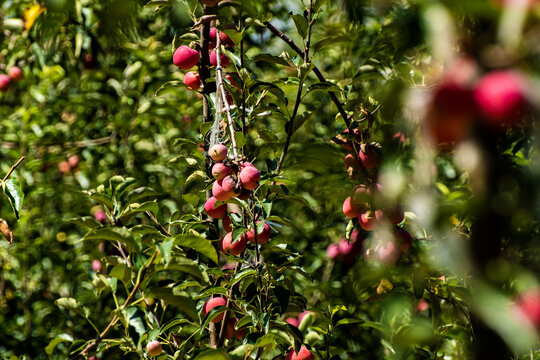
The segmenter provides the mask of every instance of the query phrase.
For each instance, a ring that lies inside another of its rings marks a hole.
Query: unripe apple
[[[363,213],[358,217],[358,221],[360,225],[364,230],[368,231],[372,231],[377,227],[378,223],[376,218],[372,211],[367,211]]]
[[[217,199],[213,196],[206,200],[204,207],[205,212],[211,217],[214,218],[222,218],[225,214],[227,210],[227,207],[225,203],[221,205],[216,208],[214,208],[217,201]]]
[[[61,173],[64,174],[69,172],[71,168],[69,162],[65,161],[63,161],[58,164],[58,167]]]
[[[350,196],[345,199],[345,200],[342,207],[343,212],[346,216],[350,218],[354,218],[360,216],[361,212],[362,209],[351,202],[351,198]]]
[[[446,81],[438,86],[434,91],[430,100],[426,116],[426,128],[431,137],[436,144],[447,143],[453,143],[462,140],[469,134],[472,121],[476,111],[473,95],[470,89],[463,84],[457,83],[453,81]]]
[[[226,67],[229,63],[229,59],[225,54],[221,53],[220,54],[220,59],[221,65],[222,67]],[[215,50],[210,53],[210,62],[212,65],[213,66],[217,66],[217,55]]]
[[[525,114],[528,108],[528,104],[525,93],[527,86],[526,82],[522,75],[514,71],[508,70],[499,70],[487,74],[482,77],[477,84],[474,90],[474,98],[483,117],[487,122],[496,125],[512,125],[518,122]]]
[[[242,185],[245,189],[252,190],[256,189],[259,185],[259,182],[261,178],[259,171],[253,166],[245,166],[241,171],[239,175],[239,179],[240,179]]]
[[[15,66],[14,66],[10,68],[8,72],[8,75],[12,81],[18,82],[22,80],[23,76],[23,72],[22,71],[19,67]]]
[[[233,243],[232,240],[232,232],[230,232],[226,234],[222,240],[222,246],[223,252],[232,255],[237,256],[239,255],[245,250],[246,246],[246,239],[245,235],[242,235],[239,240]]]
[[[191,69],[193,67],[198,64],[199,58],[199,52],[185,45],[182,45],[176,49],[173,55],[173,62],[176,66],[181,68],[185,70]]]
[[[218,306],[226,306],[227,302],[225,298],[221,297],[217,297],[211,298],[204,304],[203,309],[203,316],[204,316],[214,308]],[[220,322],[223,318],[225,313],[221,313],[212,320],[213,324],[214,323]]]
[[[222,45],[233,47],[236,45],[234,41],[224,32],[220,31],[219,34],[221,42]]]
[[[96,272],[100,272],[102,267],[101,261],[98,259],[94,259],[92,262],[91,266],[94,271]]]
[[[257,233],[257,243],[260,244],[264,244],[268,242],[271,236],[271,230],[270,226],[266,223],[264,223],[264,227],[262,231],[259,233]],[[246,234],[249,241],[255,244],[255,232],[253,228],[251,228]],[[256,223],[260,223],[260,221]]]
[[[234,335],[236,331],[236,339],[240,339],[244,337],[244,330],[240,328],[237,332],[235,329],[235,325],[238,321],[238,319],[228,318],[227,321],[225,332],[225,338],[227,339],[231,339]]]
[[[326,252],[327,258],[334,260],[340,257],[341,255],[339,245],[335,243],[332,243],[327,247]]]
[[[0,91],[3,92],[7,91],[8,90],[10,85],[11,79],[8,75],[2,74],[0,74]]]
[[[159,356],[162,352],[162,347],[159,341],[155,340],[152,341],[147,344],[147,345],[146,349],[149,356]]]
[[[212,188],[212,193],[215,198],[220,201],[226,201],[230,199],[234,196],[234,192],[230,191],[226,191],[223,189],[222,182],[224,180],[216,180],[213,185]]]
[[[189,71],[191,72],[186,73],[183,80],[184,84],[190,89],[193,90],[197,90],[201,88],[202,84],[202,83],[200,79],[200,75],[195,71]]]
[[[381,156],[378,151],[378,147],[374,144],[361,144],[359,154],[359,158],[365,168],[372,169],[379,166],[381,161]]]
[[[301,346],[301,347],[298,353],[297,353],[293,350],[289,353],[288,358],[290,360],[314,360],[314,356],[305,346]]]
[[[77,155],[73,155],[68,158],[68,162],[71,168],[76,168],[78,165],[79,161],[79,157]]]
[[[225,145],[221,144],[214,144],[209,150],[209,155],[213,160],[217,162],[225,160],[227,157],[227,153],[228,151]]]
[[[223,162],[218,162],[212,166],[212,175],[217,179],[222,179],[224,178],[231,173],[231,169],[232,170],[230,166],[226,166]]]
[[[227,232],[232,232],[231,219],[229,215],[225,215],[222,220],[222,225],[223,229]]]

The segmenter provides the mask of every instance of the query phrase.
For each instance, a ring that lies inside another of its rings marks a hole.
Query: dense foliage
[[[540,328],[539,152],[536,138],[538,56],[539,7],[535,1],[326,0],[153,0],[149,2],[118,0],[5,0],[0,6],[0,230],[7,241],[0,241],[0,359],[110,359],[540,359],[538,336]]]

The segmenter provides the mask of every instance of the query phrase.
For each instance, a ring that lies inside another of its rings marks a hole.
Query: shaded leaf
[[[211,260],[216,264],[218,263],[218,259],[217,252],[212,243],[208,239],[192,234],[182,234],[174,237],[174,244],[179,246],[186,247],[193,249],[209,258]]]

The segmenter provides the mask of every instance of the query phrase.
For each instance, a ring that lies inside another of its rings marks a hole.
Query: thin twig
[[[217,92],[218,92],[217,96],[221,96],[222,104],[225,105],[225,109],[227,116],[231,140],[233,148],[233,153],[236,160],[238,157],[238,152],[237,143],[235,137],[235,131],[233,122],[232,117],[230,111],[230,106],[228,102],[227,98],[223,84],[223,77],[221,64],[220,49],[220,35],[218,30],[216,34],[216,62],[217,60],[216,69],[216,74]],[[219,22],[216,22],[216,25],[219,25]]]
[[[157,220],[152,212],[148,211],[146,211],[147,216],[158,226],[165,235],[169,237],[172,236],[170,232]]]
[[[232,296],[234,285],[229,289],[229,293],[227,299],[226,306],[227,310],[224,312],[224,316],[222,321],[221,324],[218,338],[217,345],[218,348],[222,346],[224,341],[225,330],[227,326],[228,312],[229,312],[228,307],[229,309],[230,300]],[[240,263],[237,263],[233,274],[232,277],[234,277],[238,271],[240,267]]]
[[[4,182],[8,179],[14,170],[25,160],[25,156],[22,156],[11,168],[8,172],[3,179]]]
[[[136,282],[133,289],[129,294],[124,303],[119,310],[122,311],[128,306],[138,290],[142,282],[147,271],[156,259],[159,249],[156,249],[154,253],[147,264],[139,270]],[[116,324],[120,318],[116,314],[106,328],[101,333],[98,337],[87,344],[86,346],[79,354],[76,358],[81,358],[87,356],[91,350],[95,348],[105,337],[109,332]]]

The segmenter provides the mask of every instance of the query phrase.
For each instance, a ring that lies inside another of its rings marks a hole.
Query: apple
[[[187,73],[186,73],[183,80],[184,84],[191,90],[197,90],[201,88],[202,84],[201,80],[200,79],[200,75],[195,71],[191,71]]]
[[[147,345],[146,349],[149,356],[159,356],[162,352],[162,347],[159,341],[155,340],[152,341],[147,344]]]
[[[222,248],[224,253],[231,255],[237,256],[239,255],[245,250],[246,246],[246,236],[244,235],[241,236],[240,239],[233,243],[232,240],[232,232],[230,232],[226,234],[222,240]]]
[[[11,79],[8,75],[2,74],[0,74],[0,91],[3,92],[7,91],[8,90],[10,85]]]
[[[101,223],[104,223],[106,220],[106,214],[103,210],[99,210],[94,213],[94,218]]]
[[[540,330],[540,288],[536,288],[527,291],[521,295],[516,304],[518,308],[527,320],[538,329]]]
[[[362,209],[351,202],[351,198],[350,196],[345,199],[345,200],[342,207],[343,212],[346,216],[350,218],[354,218],[360,216],[361,212]]]
[[[23,74],[22,70],[18,67],[16,66],[14,66],[10,68],[8,72],[8,75],[12,81],[18,82],[22,80],[23,78]]]
[[[227,301],[225,298],[221,297],[217,297],[211,298],[204,304],[203,309],[203,316],[206,316],[208,312],[209,312],[214,308],[218,306],[225,306],[227,305]],[[212,320],[213,324],[214,323],[220,322],[223,318],[225,313],[221,313]]]
[[[176,66],[185,70],[191,69],[193,67],[198,64],[200,53],[196,50],[194,50],[184,44],[176,49],[173,55],[173,62]]]
[[[253,166],[245,166],[241,171],[239,175],[239,178],[243,187],[248,190],[252,190],[256,189],[259,185],[259,182],[261,178],[259,171]]]
[[[266,223],[264,223],[264,225],[263,230],[259,233],[257,233],[257,243],[260,244],[264,244],[268,242],[270,238],[271,234],[271,230],[270,226]],[[255,231],[252,227],[246,234],[248,240],[253,243],[255,244]],[[260,223],[260,221],[256,223]]]
[[[509,70],[499,70],[488,73],[479,80],[474,89],[474,96],[479,110],[484,120],[490,124],[495,125],[513,125],[521,120],[527,111],[528,106],[528,102],[525,95],[527,86],[526,82],[522,75],[515,71]]]
[[[98,259],[94,259],[92,262],[91,266],[93,271],[97,272],[101,272],[100,271],[102,267],[101,261]]]
[[[300,326],[299,325],[299,322],[297,318],[291,317],[289,317],[285,319],[286,322],[296,327]]]
[[[222,225],[223,229],[227,232],[232,232],[231,219],[229,215],[225,215],[222,219]]]
[[[212,159],[213,160],[217,162],[225,160],[227,156],[228,151],[225,145],[221,144],[214,144],[209,150],[209,155]]]
[[[208,216],[209,216],[213,218],[222,218],[225,214],[227,210],[227,208],[226,204],[219,205],[216,209],[215,205],[218,200],[213,196],[206,200],[204,207],[204,209]]]
[[[362,184],[355,187],[352,192],[350,197],[350,201],[353,207],[366,211],[369,207],[369,203],[371,200],[371,190]]]
[[[83,60],[83,65],[85,69],[92,69],[96,68],[98,64],[96,59],[95,59],[91,53],[86,53]]]
[[[473,118],[476,112],[476,107],[472,92],[466,85],[452,81],[446,81],[436,87],[429,102],[426,117],[426,129],[432,139],[436,144],[447,143],[454,143],[464,139],[469,134]]]
[[[287,357],[288,360],[314,360],[314,356],[305,346],[301,346],[301,347],[298,353],[297,353],[293,350],[291,351]]]
[[[326,252],[327,258],[334,260],[340,257],[341,256],[339,244],[333,243],[327,247]]]
[[[222,45],[233,47],[236,45],[234,41],[224,32],[220,31],[219,34],[221,42]]]
[[[381,245],[377,250],[377,259],[380,263],[384,265],[391,266],[395,264],[400,257],[402,253],[399,247],[392,241],[388,241],[384,246]]]
[[[369,210],[359,215],[361,216],[358,217],[358,221],[360,225],[364,230],[368,231],[372,231],[377,227],[378,223],[376,218],[373,212]]]
[[[68,158],[68,162],[71,168],[76,168],[78,165],[79,161],[79,157],[77,155],[73,155]]]
[[[235,325],[238,321],[238,319],[234,318],[229,318],[227,320],[225,332],[225,338],[227,339],[231,339],[234,335],[236,332],[236,339],[240,339],[244,337],[244,330],[240,328],[237,332],[235,329]]]
[[[221,65],[222,67],[226,67],[229,63],[229,59],[225,54],[221,53],[220,54],[220,59]],[[210,53],[210,62],[212,65],[213,66],[217,66],[217,55],[215,50]]]
[[[68,161],[61,161],[58,165],[58,167],[61,173],[64,174],[68,173],[70,171],[71,167]]]
[[[396,237],[397,237],[396,241],[398,242],[399,246],[402,251],[405,251],[410,248],[411,244],[412,246],[413,239],[410,233],[406,230],[402,228],[398,228],[396,231]]]
[[[238,84],[233,77],[232,75],[234,75],[235,77],[239,79],[239,77],[237,73],[233,73],[231,74],[227,74],[225,75],[225,79],[229,81],[231,85],[238,89],[240,91],[242,91],[242,89]]]
[[[236,186],[236,180],[230,175],[228,175],[220,181],[222,181],[222,186],[223,190],[227,192],[234,193]]]
[[[216,180],[213,184],[212,189],[212,193],[215,198],[220,201],[226,201],[230,199],[234,196],[234,192],[230,191],[225,191],[225,190],[222,185],[223,184],[223,180]]]
[[[212,175],[217,179],[222,179],[224,178],[231,173],[231,167],[228,166],[221,162],[218,162],[212,166]]]
[[[372,144],[360,144],[359,158],[363,165],[367,169],[371,169],[375,168],[379,166],[381,161],[381,156],[378,149],[378,145],[372,143]]]

